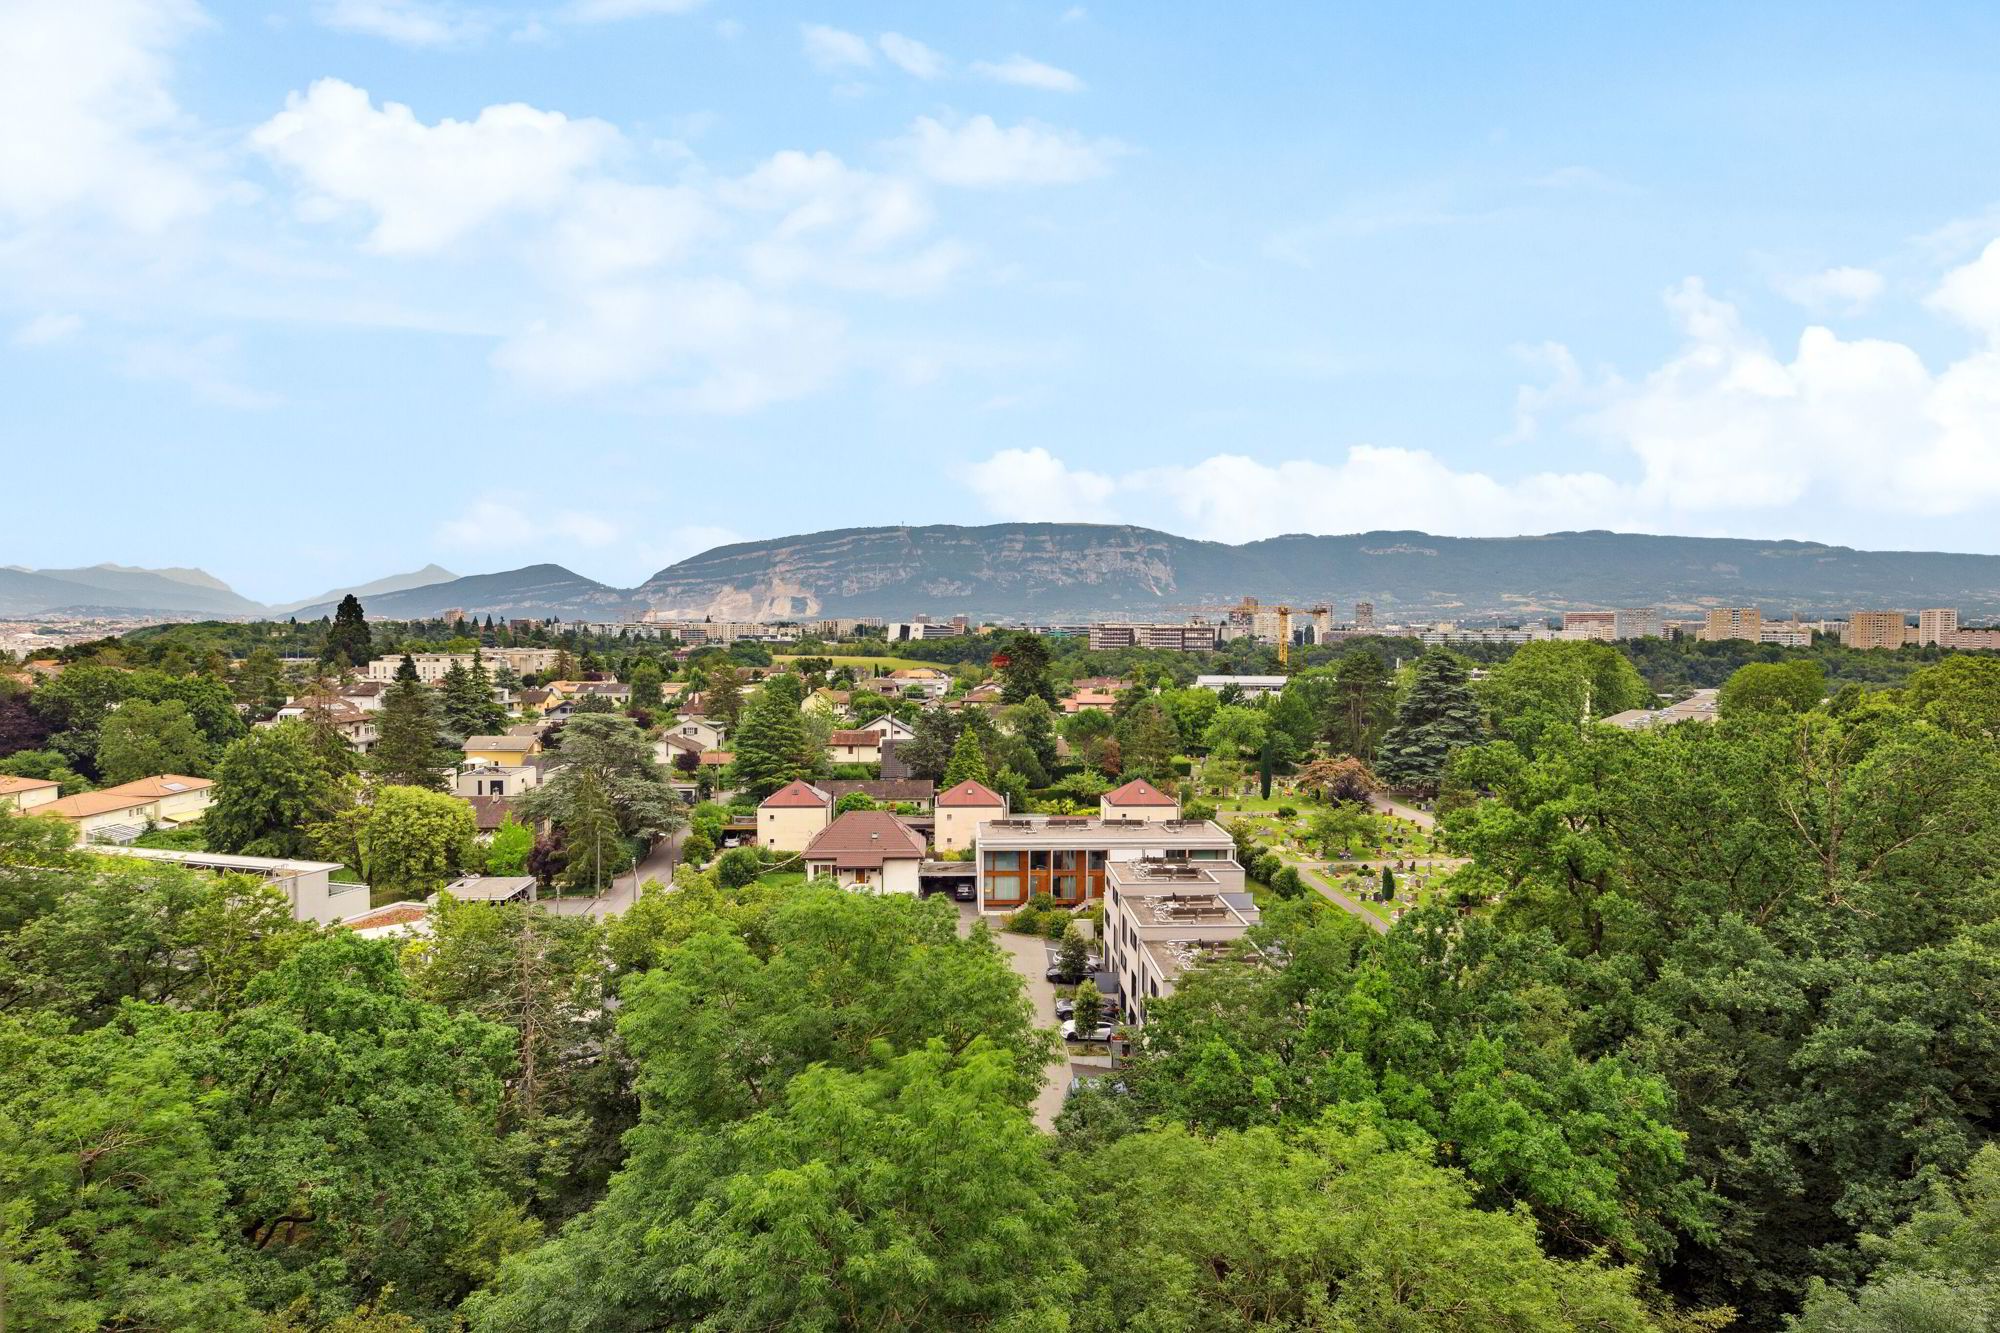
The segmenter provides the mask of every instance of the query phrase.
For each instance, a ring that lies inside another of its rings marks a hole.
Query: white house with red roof
[[[843,888],[874,894],[898,893],[917,896],[921,889],[920,870],[926,851],[924,839],[893,814],[877,811],[850,811],[835,818],[805,849],[804,858],[809,879],[831,878]]]
[[[1180,809],[1178,799],[1163,792],[1145,779],[1134,779],[1104,794],[1100,799],[1100,817],[1106,819],[1139,819],[1160,821],[1178,819]]]
[[[934,803],[935,821],[933,839],[937,851],[941,853],[957,851],[975,846],[979,824],[983,821],[1001,818],[1008,812],[1005,798],[979,782],[968,779],[939,794]]]
[[[833,799],[825,790],[800,780],[795,780],[778,789],[759,804],[757,820],[757,844],[764,849],[787,852],[802,852],[826,828],[833,818]]]

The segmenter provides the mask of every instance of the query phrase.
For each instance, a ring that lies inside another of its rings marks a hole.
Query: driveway
[[[1022,978],[1039,1026],[1054,1031],[1057,1026],[1054,1016],[1055,988],[1045,977],[1050,958],[1047,942],[1039,938],[1001,931],[996,928],[993,933],[1018,975]],[[1044,1069],[1044,1083],[1034,1102],[1032,1113],[1036,1126],[1049,1132],[1064,1103],[1072,1068],[1066,1049]],[[960,934],[967,934],[978,915],[974,904],[958,904]],[[997,926],[997,921],[989,920],[989,926]]]

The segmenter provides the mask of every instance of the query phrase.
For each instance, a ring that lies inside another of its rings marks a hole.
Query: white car
[[[1074,1018],[1063,1020],[1060,1029],[1063,1039],[1067,1042],[1107,1042],[1111,1039],[1114,1029],[1110,1024],[1104,1024],[1089,1032],[1079,1033]]]

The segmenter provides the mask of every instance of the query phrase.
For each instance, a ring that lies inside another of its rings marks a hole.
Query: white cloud
[[[1938,288],[1926,301],[1928,306],[1993,339],[2000,340],[2000,239],[1988,243],[1977,259],[1948,273]]]
[[[1864,268],[1843,266],[1831,268],[1816,273],[1782,278],[1774,284],[1781,295],[1812,312],[1835,311],[1858,313],[1874,302],[1885,291],[1886,281],[1880,273]]]
[[[126,347],[122,370],[135,380],[181,384],[202,402],[238,410],[259,410],[277,406],[283,401],[280,396],[248,386],[242,376],[240,347],[234,337],[222,333],[190,340],[148,339]]]
[[[322,214],[351,207],[374,217],[368,247],[384,254],[416,254],[439,250],[487,222],[507,213],[547,211],[567,196],[579,175],[594,168],[621,145],[619,131],[601,120],[571,118],[518,103],[488,106],[472,122],[444,119],[432,126],[419,121],[409,107],[392,101],[375,108],[367,92],[337,79],[320,79],[304,95],[290,94],[285,110],[252,132],[251,143],[307,186],[309,204]]]
[[[1073,469],[1040,446],[1027,449],[1005,449],[965,469],[964,481],[991,514],[1002,519],[1052,522],[1102,520],[1105,506],[1118,484],[1103,474]]]
[[[1055,128],[1030,120],[1012,127],[1000,127],[990,116],[980,115],[951,128],[931,117],[919,117],[901,144],[925,174],[944,184],[974,188],[1071,183],[1098,177],[1108,170],[1108,159],[1123,150],[1114,141],[1089,141],[1075,131]]]
[[[1312,515],[1364,514],[1369,526],[1492,535],[1592,526],[1670,530],[1815,504],[1838,504],[1859,512],[1938,516],[1969,513],[2000,501],[2000,241],[1974,261],[1945,275],[1929,304],[1986,334],[1985,346],[1935,371],[1909,345],[1878,339],[1843,340],[1822,326],[1806,327],[1787,357],[1744,328],[1738,311],[1692,278],[1665,295],[1667,308],[1687,339],[1676,355],[1641,379],[1588,382],[1567,350],[1552,344],[1534,354],[1552,369],[1551,387],[1522,393],[1516,434],[1534,433],[1543,417],[1566,409],[1570,426],[1612,445],[1622,465],[1609,471],[1535,472],[1508,478],[1454,465],[1425,451],[1367,445],[1350,446],[1337,463],[1305,458],[1268,462],[1233,454],[1109,475],[1074,470],[1042,449],[1006,450],[967,470],[966,482],[994,513],[1011,518],[1148,518],[1171,513],[1176,531],[1232,542],[1318,526]]]
[[[979,61],[970,67],[975,74],[999,83],[1062,93],[1075,93],[1084,90],[1085,83],[1073,73],[1017,53],[1004,61],[995,62]]]
[[[489,494],[472,501],[461,514],[439,522],[433,536],[440,544],[454,550],[470,552],[518,549],[543,543],[551,538],[595,550],[619,541],[625,532],[619,523],[597,512],[572,509],[545,511],[538,507],[530,514],[528,502],[519,496]]]
[[[738,414],[812,392],[827,385],[846,365],[843,322],[828,313],[763,297],[738,282],[712,278],[591,289],[557,319],[540,322],[499,346],[494,364],[530,387],[559,395],[658,385],[664,405],[691,411]]]
[[[486,32],[486,22],[476,14],[456,7],[419,0],[331,0],[318,6],[317,17],[324,26],[345,32],[378,37],[403,45],[419,47],[443,47],[474,39]]]
[[[939,52],[921,42],[894,32],[885,32],[878,37],[878,45],[887,59],[905,72],[920,79],[931,80],[941,77],[946,71],[947,61]]]
[[[572,21],[586,23],[609,22],[652,16],[676,16],[689,13],[701,7],[706,0],[574,0],[564,9],[564,16]]]
[[[685,260],[704,240],[719,234],[724,226],[707,197],[689,187],[636,185],[612,180],[589,180],[576,187],[550,234],[549,256],[564,273],[590,281]]]
[[[46,313],[28,321],[17,328],[9,340],[13,346],[26,348],[52,345],[70,340],[83,329],[84,319],[73,313]]]
[[[833,72],[851,68],[865,68],[873,65],[873,51],[865,39],[853,33],[821,24],[807,24],[800,27],[806,56],[814,65],[824,71]]]
[[[0,8],[0,124],[9,127],[0,134],[0,218],[42,224],[74,210],[140,231],[153,231],[209,210],[217,193],[202,155],[186,140],[188,125],[170,90],[169,54],[187,35],[206,24],[206,16],[192,0],[11,0]]]

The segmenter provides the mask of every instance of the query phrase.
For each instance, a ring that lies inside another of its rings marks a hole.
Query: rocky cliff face
[[[1863,551],[1810,543],[1578,532],[1507,538],[1455,538],[1405,531],[1326,536],[1290,535],[1233,546],[1128,526],[1018,523],[978,527],[936,526],[848,529],[717,548],[661,571],[629,596],[642,608],[677,616],[748,620],[867,614],[894,619],[920,613],[1071,621],[1102,616],[1181,618],[1193,606],[1232,602],[1245,595],[1306,606],[1372,600],[1380,615],[1554,614],[1566,609],[1649,605],[1690,615],[1712,605],[1758,605],[1770,613],[1845,613],[1853,609],[1953,606],[1970,615],[2000,615],[2000,556]]]
[[[1157,605],[1177,599],[1176,572],[1185,548],[1203,544],[1140,528],[1090,525],[1012,524],[978,528],[943,526],[854,529],[718,548],[661,571],[634,592],[634,599],[665,615],[740,619],[794,618],[821,615],[899,615],[950,608],[976,614],[1053,614]]]

